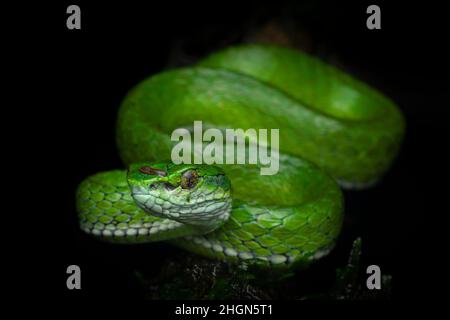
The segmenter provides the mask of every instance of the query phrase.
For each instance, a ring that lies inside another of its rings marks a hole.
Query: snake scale
[[[282,267],[293,268],[304,267],[330,252],[341,230],[343,218],[343,196],[340,188],[363,188],[373,184],[384,175],[398,152],[404,133],[404,118],[396,105],[381,93],[341,71],[303,52],[275,46],[252,44],[231,47],[212,54],[194,66],[165,71],[143,81],[130,91],[120,106],[117,123],[117,143],[121,158],[128,169],[97,173],[85,179],[77,189],[77,208],[81,230],[106,241],[124,243],[167,241],[203,256],[238,263],[254,264],[263,268]],[[279,173],[268,176],[260,175],[259,164],[212,165],[198,164],[175,164],[169,161],[174,143],[169,137],[175,128],[191,128],[195,120],[202,120],[207,128],[279,129]]]

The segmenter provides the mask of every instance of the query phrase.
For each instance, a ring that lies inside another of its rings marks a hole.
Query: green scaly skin
[[[117,126],[117,143],[124,163],[130,165],[128,173],[119,170],[96,174],[82,182],[77,193],[77,204],[81,227],[85,231],[107,241],[133,243],[168,240],[177,245],[211,258],[259,265],[263,267],[305,267],[331,250],[341,229],[343,205],[342,194],[335,180],[345,187],[361,188],[372,184],[382,177],[397,154],[404,132],[404,119],[394,103],[373,89],[338,70],[300,52],[271,46],[246,45],[227,49],[210,56],[194,67],[163,72],[140,83],[126,97],[119,111]],[[175,165],[161,160],[170,159],[173,145],[170,135],[175,128],[191,129],[194,120],[202,120],[204,128],[280,129],[280,170],[275,176],[261,176],[259,165],[223,165],[219,167],[200,165]],[[181,188],[182,172],[197,171],[198,181],[192,189]],[[166,175],[144,174],[138,169],[147,166],[161,169]]]

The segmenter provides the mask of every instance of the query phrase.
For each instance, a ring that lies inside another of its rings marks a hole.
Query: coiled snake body
[[[341,229],[343,212],[342,194],[336,181],[344,187],[361,188],[374,183],[385,173],[397,152],[404,132],[404,119],[394,103],[373,89],[333,67],[303,53],[273,46],[245,45],[226,49],[208,57],[196,66],[163,72],[140,83],[125,98],[119,111],[117,126],[117,142],[121,157],[130,169],[98,173],[82,181],[77,192],[77,206],[81,229],[107,241],[129,243],[169,240],[174,244],[210,258],[255,264],[265,267],[287,267],[306,266],[331,250]],[[202,120],[205,127],[222,129],[229,128],[279,129],[280,148],[279,173],[271,176],[260,175],[259,165],[176,165],[169,161],[173,144],[169,136],[175,128],[191,128],[195,120]]]

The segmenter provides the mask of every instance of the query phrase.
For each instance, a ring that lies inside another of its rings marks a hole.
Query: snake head
[[[219,227],[228,219],[231,209],[231,185],[229,179],[219,167],[207,165],[174,164],[170,162],[161,162],[157,163],[143,162],[130,165],[127,177],[132,196],[137,205],[147,213],[173,220],[211,231]]]

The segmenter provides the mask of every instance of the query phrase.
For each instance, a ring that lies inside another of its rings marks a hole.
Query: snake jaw
[[[206,230],[209,232],[215,230],[228,220],[232,206],[231,196],[226,196],[220,200],[215,199],[197,198],[193,198],[178,186],[177,188],[167,193],[166,196],[162,196],[162,189],[166,192],[164,185],[162,184],[156,189],[148,189],[138,186],[131,188],[131,194],[137,205],[139,207],[146,212],[154,216],[167,218],[172,220]],[[178,194],[183,194],[183,197],[178,197],[170,198],[170,195]]]

